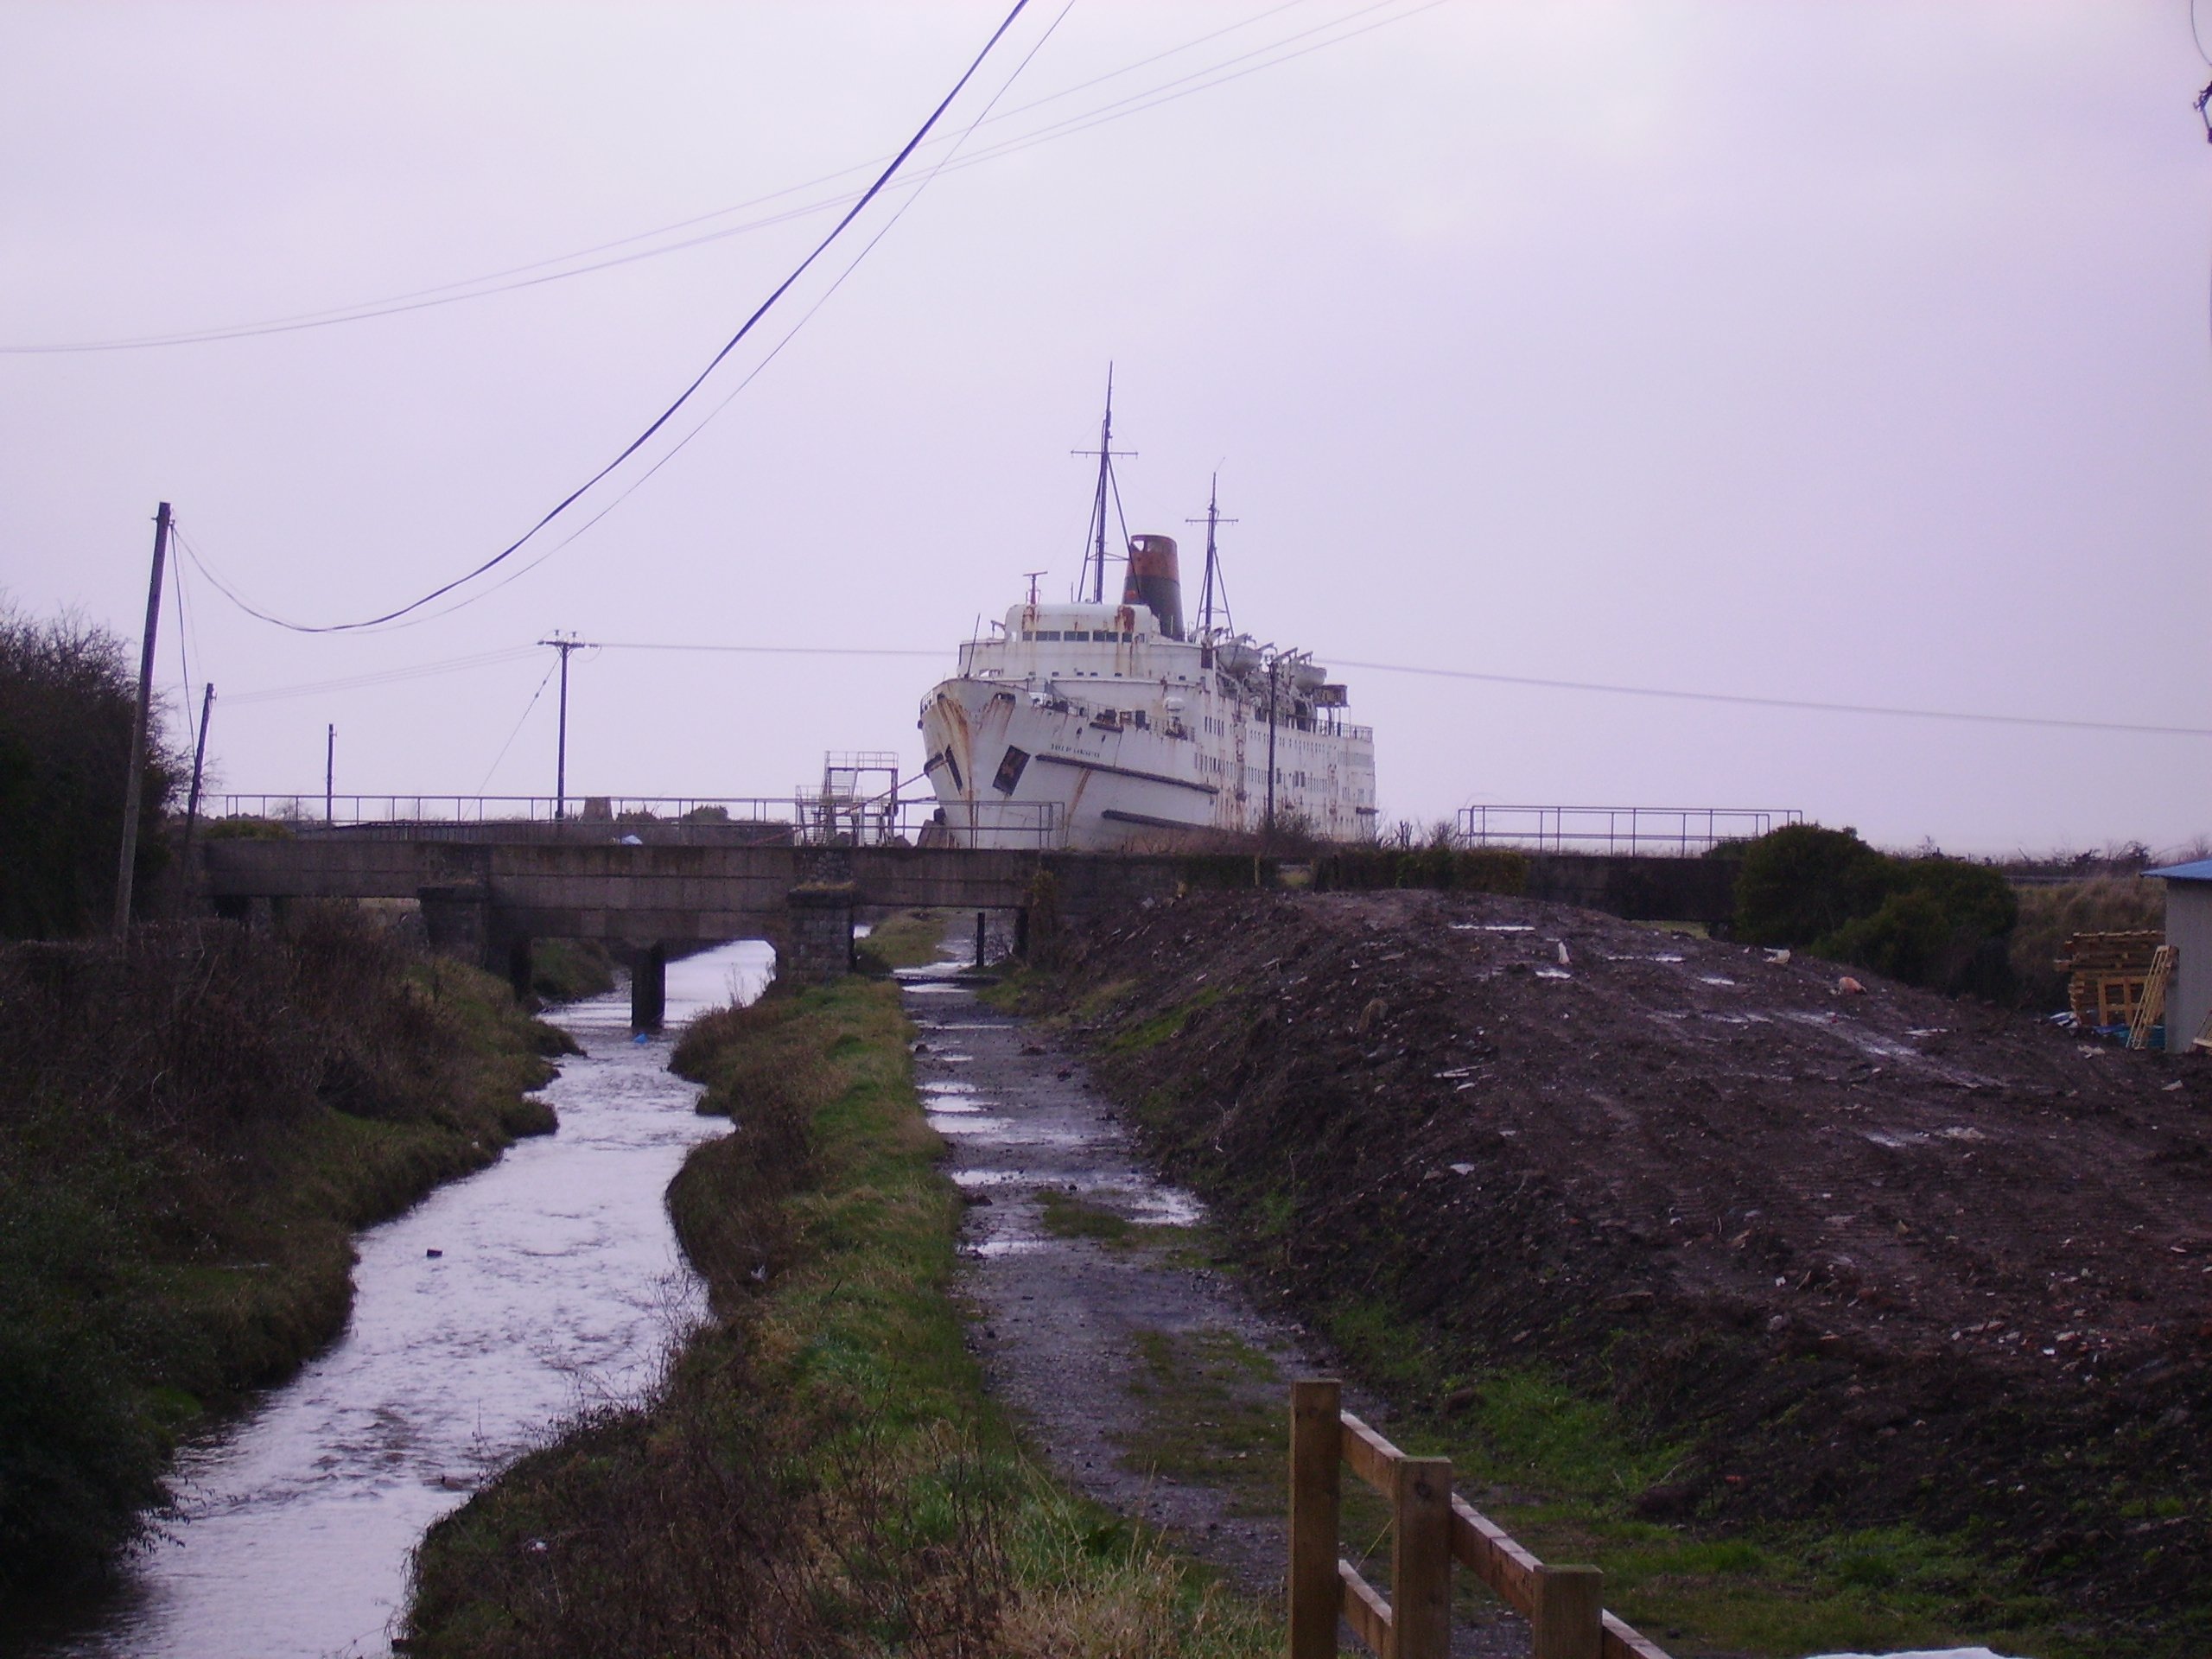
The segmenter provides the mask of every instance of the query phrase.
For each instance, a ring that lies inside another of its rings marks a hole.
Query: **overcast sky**
[[[1064,594],[1078,562],[1103,380],[1112,360],[1130,527],[1186,535],[1219,466],[1231,596],[1241,626],[1344,660],[1760,696],[2209,728],[2212,155],[2190,102],[2208,74],[2182,0],[1628,3],[1077,0],[955,159],[825,301],[906,193],[874,203],[652,445],[582,505],[596,512],[698,423],[818,301],[803,331],[685,448],[598,524],[475,605],[369,635],[296,636],[243,616],[187,565],[192,674],[219,686],[211,748],[226,789],[319,791],[330,721],[340,791],[550,792],[555,724],[543,650],[443,674],[254,701],[245,695],[526,647],[554,628],[607,641],[873,647],[936,656],[839,658],[606,651],[574,665],[570,791],[772,795],[817,775],[823,750],[895,748],[918,770],[917,706],[980,616],[1001,615],[1037,568]],[[133,338],[308,314],[515,268],[805,187],[614,252],[642,251],[829,200],[902,144],[990,34],[1003,3],[886,5],[11,5],[0,11],[0,346]],[[582,276],[341,325],[148,350],[0,356],[0,588],[32,613],[72,605],[137,640],[156,501],[245,601],[303,622],[339,622],[391,609],[497,552],[639,434],[835,221],[833,207]],[[1428,821],[1472,802],[1790,806],[1891,844],[1982,850],[2177,842],[2212,829],[2212,740],[1885,718],[1522,688],[1346,668],[1355,717],[1375,726],[1384,817]],[[1047,33],[1065,0],[1035,0],[946,118],[958,136]],[[1140,93],[1190,94],[963,168],[958,161]],[[1032,110],[1019,107],[1159,54],[1172,54]],[[173,696],[181,677],[172,612],[160,658]]]

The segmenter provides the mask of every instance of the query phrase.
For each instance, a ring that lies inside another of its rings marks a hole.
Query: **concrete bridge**
[[[1300,861],[1234,855],[1129,855],[947,849],[616,842],[597,836],[501,839],[489,824],[464,839],[444,830],[391,826],[367,832],[338,829],[272,840],[222,839],[202,843],[200,869],[219,912],[239,916],[303,899],[379,899],[417,901],[433,947],[527,981],[532,938],[585,938],[626,948],[633,959],[633,1010],[641,1026],[658,1025],[668,948],[753,937],[776,944],[784,971],[801,979],[842,974],[850,965],[855,912],[864,906],[1011,912],[1018,946],[1026,940],[1033,908],[1046,905],[1061,918],[1084,922],[1192,888],[1300,886]],[[1724,921],[1732,903],[1733,863],[1705,859],[1531,854],[1526,893],[1645,919]]]

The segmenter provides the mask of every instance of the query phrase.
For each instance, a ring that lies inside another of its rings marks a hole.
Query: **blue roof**
[[[2212,881],[2212,859],[2203,859],[2144,872],[2146,875],[2181,880]]]

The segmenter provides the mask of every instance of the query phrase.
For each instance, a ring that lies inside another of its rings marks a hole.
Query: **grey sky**
[[[976,134],[975,149],[1341,18],[1383,27],[1219,88],[938,178],[792,343],[692,444],[597,526],[485,601],[419,627],[307,640],[246,620],[198,582],[191,644],[226,696],[525,645],[555,626],[606,639],[929,648],[938,661],[604,654],[575,670],[573,791],[772,794],[817,774],[824,748],[915,747],[914,707],[971,626],[1018,599],[1025,569],[1074,577],[1104,365],[1116,361],[1130,526],[1185,534],[1218,461],[1238,622],[1342,658],[1792,697],[2208,727],[2209,149],[2189,103],[2205,75],[2182,3],[1534,4],[1303,0],[1183,54]],[[313,310],[508,267],[708,212],[889,153],[949,86],[1004,9],[1001,4],[713,6],[11,6],[0,12],[0,344],[136,335]],[[382,611],[493,552],[635,435],[832,221],[821,213],[589,276],[343,327],[153,352],[0,358],[0,586],[34,611],[73,603],[135,639],[156,499],[250,600],[310,621]],[[1375,724],[1385,817],[1429,820],[1471,801],[1793,805],[1888,842],[1981,849],[2185,838],[2212,828],[2212,740],[2097,735],[1644,701],[1350,671],[1355,717]],[[213,744],[226,788],[319,789],[325,722],[338,723],[340,790],[476,791],[547,668],[547,652],[442,677],[219,708]],[[1030,101],[1269,8],[1080,0],[1001,105]],[[820,295],[897,204],[879,204],[705,391],[709,408]],[[550,789],[550,690],[490,780],[499,792]],[[1060,8],[1039,0],[950,119],[971,120]]]

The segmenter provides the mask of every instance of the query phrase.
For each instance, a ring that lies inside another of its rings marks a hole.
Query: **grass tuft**
[[[851,979],[707,1016],[685,1036],[677,1064],[709,1084],[709,1109],[733,1116],[733,1135],[695,1150],[670,1194],[680,1239],[708,1281],[713,1321],[691,1335],[649,1402],[585,1420],[435,1527],[420,1550],[409,1640],[413,1655],[495,1659],[612,1654],[1009,1656],[1013,1659],[1156,1655],[1167,1659],[1253,1659],[1277,1644],[1266,1619],[1213,1588],[1155,1541],[1057,1486],[986,1401],[951,1296],[960,1203],[935,1166],[942,1147],[916,1102],[895,989]]]

